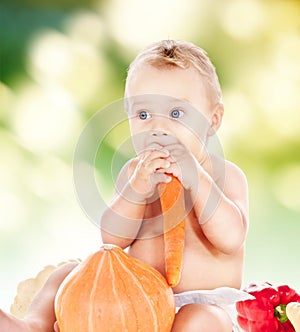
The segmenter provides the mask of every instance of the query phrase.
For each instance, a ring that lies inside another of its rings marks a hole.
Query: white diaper
[[[187,304],[199,303],[202,304],[215,305],[225,310],[231,319],[233,326],[233,332],[237,332],[240,331],[237,321],[237,314],[235,306],[236,302],[245,300],[250,299],[254,299],[254,297],[246,292],[234,288],[226,287],[222,287],[211,290],[198,290],[188,291],[176,294],[174,295],[177,311],[181,307]]]

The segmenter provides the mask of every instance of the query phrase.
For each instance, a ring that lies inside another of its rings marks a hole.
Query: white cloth
[[[177,309],[187,304],[200,303],[200,304],[215,305],[221,308],[226,311],[230,318],[233,324],[233,332],[237,332],[240,331],[237,321],[237,314],[235,305],[237,301],[242,301],[255,298],[253,296],[244,291],[233,288],[227,287],[221,287],[211,290],[198,290],[188,291],[176,294],[174,296]]]

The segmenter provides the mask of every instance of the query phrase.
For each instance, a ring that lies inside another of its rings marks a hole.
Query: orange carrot
[[[158,185],[158,192],[160,196],[161,207],[164,220],[164,226],[165,264],[166,278],[170,286],[174,287],[179,283],[181,274],[183,257],[183,253],[185,237],[185,218],[186,210],[185,212],[184,190],[181,183],[176,177],[172,177],[171,183],[165,184],[162,183]]]

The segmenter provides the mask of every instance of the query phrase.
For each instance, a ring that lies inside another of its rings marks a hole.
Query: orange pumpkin
[[[77,266],[67,277],[60,286],[55,301],[55,311],[58,324],[61,332],[139,332],[170,332],[175,315],[175,304],[172,290],[162,275],[149,265],[131,257],[120,248],[113,245],[105,245]]]

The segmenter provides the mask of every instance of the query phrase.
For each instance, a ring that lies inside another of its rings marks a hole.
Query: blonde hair
[[[201,48],[190,42],[178,40],[164,40],[151,44],[140,52],[139,53],[129,66],[127,75],[125,91],[127,90],[128,83],[131,77],[140,64],[149,64],[157,68],[163,68],[170,69],[177,67],[184,69],[193,66],[203,77],[208,89],[208,93],[211,97],[214,104],[218,104],[222,103],[222,93],[218,77],[214,66],[210,60],[206,52]]]

